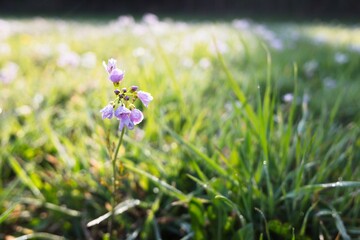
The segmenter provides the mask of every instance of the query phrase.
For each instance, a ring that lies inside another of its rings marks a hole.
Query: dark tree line
[[[72,13],[76,14],[87,13],[114,13],[118,14],[127,13],[140,14],[148,12],[158,13],[197,14],[195,13],[205,14],[207,13],[216,15],[227,14],[245,13],[254,14],[266,14],[277,15],[275,14],[318,17],[324,16],[351,17],[360,19],[360,0],[177,0],[173,1],[169,0],[130,0],[126,1],[106,0],[80,0],[76,1],[72,0],[0,0],[0,12],[9,14],[24,13]]]

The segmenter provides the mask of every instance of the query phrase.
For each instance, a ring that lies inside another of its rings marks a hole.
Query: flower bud
[[[120,90],[116,89],[117,90],[114,90],[115,95],[119,95],[120,94]]]
[[[131,92],[134,92],[138,90],[138,86],[132,86],[131,88]]]

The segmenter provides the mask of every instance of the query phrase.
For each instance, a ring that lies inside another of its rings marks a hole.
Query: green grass
[[[145,119],[135,130],[126,132],[119,156],[123,170],[117,194],[116,236],[121,239],[356,239],[360,237],[360,140],[359,63],[360,29],[351,25],[328,25],[317,23],[266,23],[261,26],[253,21],[248,28],[237,29],[231,22],[214,21],[188,22],[164,21],[150,26],[140,22],[123,25],[113,22],[81,21],[41,19],[8,19],[0,25],[6,30],[0,33],[0,69],[9,68],[9,62],[17,63],[18,69],[15,80],[0,84],[0,238],[25,236],[36,239],[107,239],[107,219],[112,196],[111,173],[111,157],[107,146],[113,149],[119,136],[116,120],[102,120],[99,112],[112,97],[112,87],[100,62],[113,57],[126,72],[123,86],[137,85],[154,96],[154,101],[144,111]],[[62,54],[72,51],[81,59],[77,66],[59,66],[58,61]],[[282,96],[292,93],[293,101],[287,103]],[[95,218],[99,223],[86,227]],[[96,56],[97,62],[92,63],[91,57]]]

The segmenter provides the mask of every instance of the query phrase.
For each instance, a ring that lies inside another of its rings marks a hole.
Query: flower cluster
[[[141,111],[135,107],[134,103],[138,98],[146,108],[153,99],[153,97],[148,93],[143,91],[139,91],[137,86],[133,86],[129,88],[123,88],[119,90],[120,83],[124,77],[124,71],[117,68],[115,59],[109,59],[107,65],[104,61],[103,64],[109,76],[109,80],[112,81],[115,88],[114,92],[116,96],[116,100],[112,101],[100,111],[103,119],[107,118],[110,119],[114,116],[120,121],[119,128],[120,132],[125,127],[131,130],[138,124],[142,121],[144,117]]]

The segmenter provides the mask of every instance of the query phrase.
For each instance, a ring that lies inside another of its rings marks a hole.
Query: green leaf
[[[247,240],[254,239],[254,228],[252,223],[249,223],[240,229],[236,232],[232,239],[235,240]]]
[[[191,226],[194,233],[194,239],[207,239],[205,231],[205,216],[204,214],[205,210],[202,203],[199,200],[195,199],[191,199],[188,206],[191,219]]]

